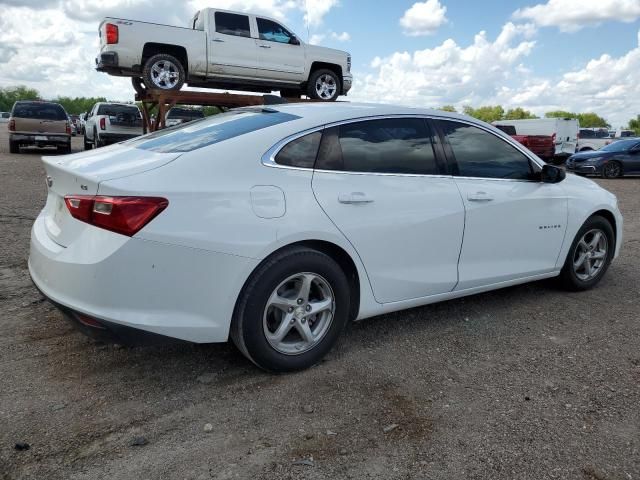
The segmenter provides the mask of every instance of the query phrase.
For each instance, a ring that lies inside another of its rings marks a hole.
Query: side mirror
[[[289,43],[293,45],[300,45],[300,41],[299,40],[296,36],[292,36],[290,39]]]
[[[562,181],[566,178],[566,171],[559,167],[552,165],[547,164],[543,166],[541,176],[541,181],[544,183],[558,183]]]

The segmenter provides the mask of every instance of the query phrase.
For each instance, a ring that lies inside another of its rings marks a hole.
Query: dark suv
[[[40,101],[17,101],[13,106],[8,126],[10,149],[10,153],[20,153],[20,147],[27,146],[36,146],[40,147],[55,146],[62,153],[71,153],[71,128],[68,115],[62,106],[56,103]]]

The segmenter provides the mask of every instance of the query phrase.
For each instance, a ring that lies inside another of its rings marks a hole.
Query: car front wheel
[[[238,301],[231,328],[231,337],[241,352],[258,366],[268,371],[279,372],[295,371],[311,367],[322,359],[335,344],[346,324],[349,316],[350,290],[346,275],[339,265],[329,256],[316,250],[296,247],[279,253],[264,262],[249,279]]]
[[[615,249],[615,235],[611,223],[601,216],[593,216],[587,220],[578,232],[571,246],[560,276],[561,283],[564,288],[574,291],[586,290],[592,288],[601,280],[608,268],[613,257]]]
[[[622,167],[620,163],[616,161],[608,161],[602,168],[602,174],[603,178],[616,178],[621,177],[623,172]]]

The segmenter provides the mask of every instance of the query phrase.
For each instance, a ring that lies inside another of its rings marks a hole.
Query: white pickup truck
[[[273,19],[264,16],[206,8],[196,13],[189,28],[184,28],[110,17],[105,18],[100,25],[100,52],[96,60],[98,70],[112,75],[132,77],[134,86],[139,92],[143,85],[149,89],[178,90],[186,83],[190,86],[268,92],[279,89],[282,96],[291,97],[305,94],[315,99],[333,101],[340,95],[346,95],[352,86],[351,57],[345,52],[304,43],[289,29]]]

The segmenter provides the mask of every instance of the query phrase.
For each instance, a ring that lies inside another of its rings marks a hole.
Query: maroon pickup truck
[[[553,159],[555,152],[555,144],[553,136],[537,135],[518,135],[516,132],[515,126],[509,125],[498,125],[495,127],[501,130],[526,147],[538,156],[546,161]]]

